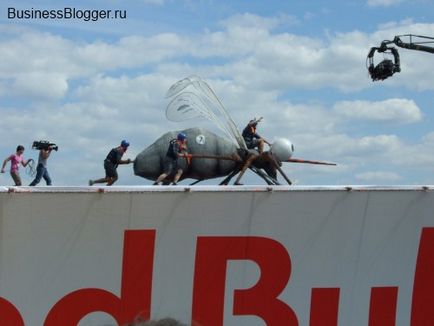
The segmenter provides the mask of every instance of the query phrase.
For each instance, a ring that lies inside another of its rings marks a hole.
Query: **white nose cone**
[[[283,138],[279,138],[274,141],[271,148],[271,152],[281,161],[287,160],[288,159],[292,156],[294,149],[293,144],[287,139]]]

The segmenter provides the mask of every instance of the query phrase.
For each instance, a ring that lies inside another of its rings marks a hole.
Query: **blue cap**
[[[182,133],[180,133],[177,135],[177,139],[181,141],[185,140],[187,138],[186,134],[181,132]]]
[[[124,140],[123,139],[120,146],[126,148],[130,145],[128,141]]]

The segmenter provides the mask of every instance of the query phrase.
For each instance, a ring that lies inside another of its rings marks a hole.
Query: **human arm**
[[[123,160],[122,159],[118,161],[118,164],[129,164],[133,162],[133,160],[132,160],[128,158],[129,159]]]
[[[271,146],[271,143],[269,142],[257,133],[254,133],[253,137],[254,135],[254,139],[255,138],[259,140],[261,140],[270,146]]]
[[[7,162],[11,160],[11,157],[10,156],[4,160],[1,170],[1,173],[5,173],[5,169]]]
[[[176,142],[173,148],[174,152],[174,156],[181,157],[185,156],[188,154],[188,150],[186,141],[182,142]]]
[[[114,160],[114,164],[120,165],[121,164],[128,164],[132,162],[132,160],[130,159],[124,159],[123,161],[122,156],[125,154],[126,150],[126,149],[121,146],[118,147],[113,149],[112,150],[109,154],[108,157],[110,157]]]
[[[22,166],[25,167],[31,162],[34,160],[31,158],[26,161],[22,160],[24,161],[21,161]]]

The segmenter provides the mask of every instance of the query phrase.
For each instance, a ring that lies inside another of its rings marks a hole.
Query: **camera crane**
[[[434,38],[432,37],[409,34],[395,36],[393,40],[384,40],[379,47],[372,47],[369,52],[367,58],[367,67],[370,75],[373,81],[383,80],[391,76],[395,73],[401,71],[400,64],[400,59],[398,51],[395,47],[389,47],[388,44],[394,44],[399,47],[412,50],[424,51],[425,52],[434,53]],[[376,52],[380,53],[393,54],[393,61],[389,59],[385,59],[375,66],[373,58]],[[408,38],[408,42],[404,42],[401,38]]]

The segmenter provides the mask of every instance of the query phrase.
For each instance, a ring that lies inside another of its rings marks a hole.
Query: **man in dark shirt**
[[[122,161],[122,157],[127,150],[129,146],[129,144],[126,140],[122,140],[121,144],[117,147],[112,149],[111,150],[104,161],[104,167],[106,175],[105,177],[100,179],[94,180],[89,180],[89,187],[96,183],[107,183],[107,186],[110,186],[116,182],[118,178],[117,170],[118,164],[128,164],[132,162],[131,159],[123,160]]]
[[[253,149],[257,147],[259,153],[263,153],[264,143],[266,143],[270,146],[270,143],[260,136],[256,131],[257,124],[262,120],[262,117],[257,120],[256,119],[250,120],[248,124],[244,129],[242,133],[242,135],[244,139],[248,149]]]
[[[183,133],[179,133],[176,139],[172,139],[169,143],[169,146],[166,155],[164,163],[164,171],[158,178],[154,183],[154,185],[157,185],[164,181],[170,174],[176,173],[173,180],[173,185],[176,185],[181,176],[183,171],[178,165],[178,159],[181,154],[187,154],[186,135]]]

